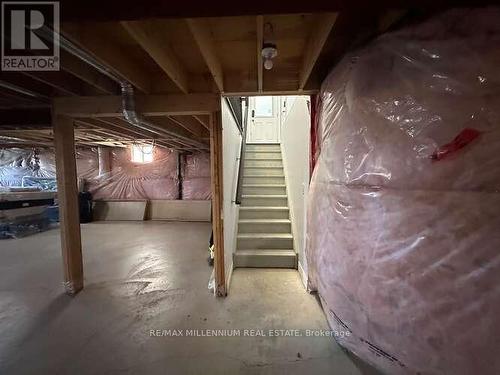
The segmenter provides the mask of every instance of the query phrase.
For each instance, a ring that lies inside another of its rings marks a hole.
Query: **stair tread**
[[[253,166],[245,165],[244,168],[262,169],[283,169],[283,166]]]
[[[293,249],[243,249],[241,250],[236,250],[235,253],[237,255],[254,255],[271,256],[275,255],[294,256],[295,258],[296,254]]]
[[[240,207],[240,210],[288,210],[289,208],[285,206],[244,206]]]
[[[239,233],[237,237],[240,238],[256,238],[254,239],[261,238],[273,238],[288,239],[292,239],[293,237],[291,233]]]
[[[246,194],[242,195],[242,198],[287,198],[287,195],[280,194],[278,195],[268,194],[268,195],[250,194]]]
[[[246,152],[247,153],[281,153],[281,150],[273,150],[275,149],[264,150],[250,149],[252,150],[247,149]]]
[[[284,174],[276,175],[256,175],[244,174],[243,178],[247,177],[251,177],[266,178],[283,178],[285,177]]]
[[[239,223],[284,223],[288,224],[292,222],[288,219],[239,219]]]
[[[282,159],[272,158],[259,158],[249,157],[245,157],[245,160],[258,161],[282,161]]]
[[[243,187],[286,187],[286,185],[284,184],[244,184]]]

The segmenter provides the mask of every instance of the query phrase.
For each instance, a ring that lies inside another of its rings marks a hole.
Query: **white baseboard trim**
[[[311,292],[308,289],[308,277],[300,262],[298,262],[298,269],[300,277],[302,281],[304,287],[307,292]]]

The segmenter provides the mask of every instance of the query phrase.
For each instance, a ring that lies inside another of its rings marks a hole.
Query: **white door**
[[[258,97],[251,97],[249,101],[250,119],[247,131],[247,143],[280,143],[280,120],[279,96],[260,96]]]

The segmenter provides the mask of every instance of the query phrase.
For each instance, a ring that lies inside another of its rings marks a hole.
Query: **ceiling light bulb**
[[[264,62],[264,68],[267,70],[271,70],[273,66],[273,61],[270,59],[266,59]]]

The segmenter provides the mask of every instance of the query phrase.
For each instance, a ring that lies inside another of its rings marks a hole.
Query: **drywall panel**
[[[223,209],[225,265],[227,289],[229,289],[229,283],[233,267],[233,253],[235,252],[236,244],[238,216],[238,206],[234,203],[236,194],[239,164],[239,160],[242,137],[240,132],[227,104],[226,101],[222,101],[223,150]]]
[[[203,200],[150,200],[147,211],[147,218],[151,220],[161,220],[184,221],[196,221],[209,222],[211,219],[211,201]]]
[[[288,199],[294,239],[294,245],[298,254],[299,270],[301,270],[301,275],[307,275],[307,267],[305,253],[306,211],[306,205],[309,182],[309,163],[310,115],[307,102],[310,98],[307,96],[296,96],[296,97],[281,98],[288,104],[286,115],[282,123],[281,134],[281,143],[283,162],[286,178]]]
[[[143,200],[139,201],[94,201],[94,220],[98,221],[102,220],[107,221],[140,221],[144,220],[146,210],[147,200]]]

